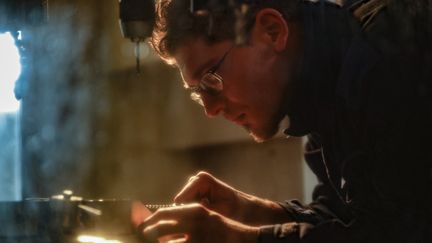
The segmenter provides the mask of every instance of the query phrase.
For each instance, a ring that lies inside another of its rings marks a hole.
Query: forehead
[[[202,39],[194,39],[186,42],[177,49],[174,56],[177,66],[181,72],[185,82],[190,84],[196,82],[195,80],[212,66],[216,64],[218,60],[222,57],[224,53],[230,45],[231,41],[224,41],[212,44],[208,43]]]

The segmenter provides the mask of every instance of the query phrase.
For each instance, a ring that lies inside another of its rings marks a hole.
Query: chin
[[[253,138],[255,142],[260,143],[262,143],[270,139],[268,138],[264,138],[257,135],[251,132],[251,133],[248,134]]]
[[[271,127],[259,129],[254,129],[252,128],[248,129],[250,135],[255,141],[256,142],[261,143],[269,140],[274,137],[278,130],[278,126],[273,126]]]
[[[245,128],[249,133],[249,134],[256,142],[261,143],[271,139],[272,138],[276,135],[283,120],[283,116],[279,117],[278,115],[277,117],[273,117],[273,119],[258,120],[257,119],[255,123],[251,123],[247,126],[245,126]]]

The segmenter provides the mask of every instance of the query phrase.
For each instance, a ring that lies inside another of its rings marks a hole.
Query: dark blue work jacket
[[[292,87],[294,91],[287,105],[287,111],[291,124],[286,133],[292,136],[308,135],[305,156],[306,162],[319,179],[319,184],[314,190],[312,203],[306,206],[295,200],[281,203],[293,220],[284,224],[261,227],[260,242],[378,243],[391,242],[411,243],[432,242],[431,200],[432,190],[432,98],[432,58],[430,36],[432,32],[431,18],[423,14],[421,9],[409,9],[415,1],[388,1],[376,11],[356,16],[358,7],[371,1],[357,1],[359,5],[340,6],[322,1],[303,3],[303,22],[304,56],[299,83]]]

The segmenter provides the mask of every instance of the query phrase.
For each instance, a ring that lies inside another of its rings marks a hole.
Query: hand
[[[139,230],[137,231],[142,231],[144,226],[143,222],[152,215],[152,213],[144,204],[139,201],[133,201],[131,207],[131,220],[134,227],[135,228]],[[159,238],[159,243],[166,243],[170,241],[171,240],[178,238],[178,237],[174,235],[175,236],[168,236]],[[141,237],[142,232],[138,232],[138,233]]]
[[[196,175],[191,177],[188,182],[180,192],[176,196],[173,201],[177,204],[183,204],[195,202],[201,203],[202,205],[227,217],[238,220],[242,217],[239,212],[243,205],[241,205],[240,192],[214,177],[206,172],[200,172]]]
[[[245,225],[225,217],[197,203],[195,203],[167,208],[157,210],[154,214],[147,218],[142,225],[143,230],[142,235],[146,241],[155,242],[163,238],[174,236],[175,240],[168,241],[168,242],[209,243],[228,243],[249,242],[253,243],[258,242],[258,228]]]
[[[146,207],[145,206],[142,202],[138,201],[132,201],[131,208],[131,220],[134,227],[136,228],[145,220],[152,214],[150,210]]]
[[[180,204],[195,202],[200,203],[206,207],[222,215],[240,222],[251,225],[259,225],[279,223],[291,221],[284,209],[277,203],[250,195],[237,190],[214,177],[206,172],[199,172],[198,174],[190,178],[186,185],[174,199],[175,203]]]

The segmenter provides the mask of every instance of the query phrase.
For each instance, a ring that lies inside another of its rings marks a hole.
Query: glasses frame
[[[224,54],[220,60],[201,77],[200,82],[196,85],[187,87],[186,89],[191,92],[190,95],[191,99],[196,102],[202,106],[204,105],[202,98],[203,93],[210,95],[215,96],[219,95],[223,90],[223,79],[217,72],[234,46],[231,46]],[[215,80],[217,81],[216,86],[215,84]]]

